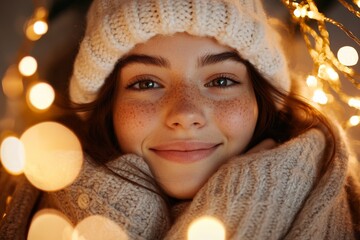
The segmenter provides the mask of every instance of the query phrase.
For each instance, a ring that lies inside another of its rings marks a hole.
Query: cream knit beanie
[[[74,70],[70,85],[70,95],[72,100],[77,103],[87,103],[95,100],[98,92],[107,77],[113,70],[118,60],[138,43],[143,43],[156,35],[169,35],[179,32],[186,32],[191,35],[213,37],[220,43],[231,47],[238,51],[240,55],[254,65],[259,72],[270,81],[272,85],[286,91],[290,90],[290,80],[286,61],[279,42],[279,37],[269,24],[260,0],[94,0],[89,10],[87,18],[87,28],[74,65]]]

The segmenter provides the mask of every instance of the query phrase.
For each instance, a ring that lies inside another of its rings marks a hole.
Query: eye
[[[224,76],[220,76],[211,81],[206,84],[205,83],[205,87],[217,87],[224,88],[229,87],[234,85],[239,84],[239,82],[232,79],[228,77]]]
[[[136,82],[132,83],[127,87],[128,89],[143,90],[153,89],[157,88],[161,88],[163,86],[158,83],[152,80],[148,79],[145,79],[141,80],[137,80]]]

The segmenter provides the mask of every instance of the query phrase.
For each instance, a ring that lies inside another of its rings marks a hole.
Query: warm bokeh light
[[[330,66],[324,64],[320,65],[320,66],[318,70],[318,76],[323,79],[328,80],[337,81],[339,80],[339,76],[337,72]]]
[[[360,109],[360,99],[358,98],[351,98],[348,100],[348,104],[351,108],[352,107],[359,109]]]
[[[59,123],[51,122],[42,122],[26,130],[20,138],[23,143],[25,150],[25,167],[24,172],[29,181],[36,187],[45,191],[55,191],[64,188],[73,182],[78,175],[81,169],[83,158],[82,149],[79,141],[75,134],[69,129]]]
[[[20,75],[16,66],[10,66],[6,72],[2,81],[2,88],[4,93],[8,98],[13,99],[14,99],[22,95],[24,88],[22,80],[22,76]]]
[[[44,21],[43,20],[39,20],[35,22],[33,26],[34,30],[35,33],[39,35],[43,35],[47,32],[48,28],[48,24]]]
[[[55,93],[54,90],[51,85],[43,82],[42,83],[38,83],[30,88],[28,96],[29,103],[34,107],[39,110],[43,110],[47,109],[51,106],[54,101],[55,97]]]
[[[25,157],[24,148],[20,139],[11,136],[4,139],[1,144],[1,162],[4,167],[10,174],[17,175],[21,174],[24,172],[25,162]]]
[[[313,87],[311,88],[317,87],[318,83],[317,82],[317,78],[315,76],[309,75],[307,78],[306,82],[308,87]]]
[[[67,217],[60,212],[52,209],[43,209],[36,213],[32,220],[28,233],[27,240],[71,240],[71,236],[73,232],[73,227],[70,221]]]
[[[312,100],[317,103],[322,104],[323,104],[323,105],[328,103],[328,98],[326,94],[323,90],[319,89],[318,89],[314,91],[314,94]]]
[[[44,7],[38,7],[35,12],[35,18],[38,19],[43,19],[47,17],[48,13],[47,9]]]
[[[34,74],[36,72],[37,68],[37,63],[36,59],[30,56],[25,56],[27,57],[22,58],[19,63],[18,67],[21,74],[25,76],[30,76]]]
[[[354,48],[350,46],[346,46],[342,47],[338,50],[337,55],[338,60],[344,65],[347,66],[353,66],[357,64],[359,59],[359,56],[355,48]]]
[[[34,24],[31,24],[26,27],[25,34],[28,39],[32,41],[35,41],[41,38],[42,35],[40,35],[36,33],[34,28]]]
[[[295,17],[300,18],[301,16],[301,10],[298,8],[296,8],[293,13]]]
[[[356,3],[359,8],[360,8],[360,0],[357,0]]]
[[[84,239],[89,240],[96,240],[100,239],[113,240],[128,240],[128,236],[120,227],[120,226],[111,220],[99,215],[95,215],[86,218],[79,223],[75,228],[72,238],[72,240],[80,240]]]
[[[188,240],[224,240],[226,237],[225,228],[223,224],[217,219],[213,217],[209,216],[204,216],[192,222],[188,230]]]
[[[349,122],[351,126],[356,126],[360,124],[360,116],[356,115],[352,116],[349,120]]]

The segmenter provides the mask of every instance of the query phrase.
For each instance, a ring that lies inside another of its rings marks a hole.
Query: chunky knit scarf
[[[75,223],[92,214],[100,214],[111,218],[126,230],[130,239],[186,239],[187,230],[193,220],[205,215],[214,216],[226,225],[226,239],[354,239],[354,227],[346,189],[348,160],[347,150],[339,138],[334,159],[328,166],[323,166],[324,160],[329,155],[330,147],[326,147],[326,139],[319,130],[311,130],[273,149],[245,155],[231,159],[217,171],[173,222],[168,213],[168,207],[159,195],[119,178],[88,164],[79,178],[71,187],[51,195],[58,207],[70,217]],[[151,176],[150,171],[142,159],[133,155],[127,155],[110,163],[109,167],[115,172],[149,188],[155,190],[153,185],[138,176],[144,172]]]
[[[65,189],[54,193],[49,193],[46,200],[47,206],[59,209],[75,224],[91,215],[99,214],[112,220],[124,229],[130,239],[186,239],[187,230],[193,220],[205,215],[214,216],[226,225],[226,239],[355,239],[357,227],[355,223],[360,216],[359,206],[360,202],[359,188],[355,179],[349,171],[356,172],[349,161],[348,151],[339,137],[335,151],[335,158],[327,166],[323,166],[324,159],[331,151],[323,134],[318,130],[313,129],[273,149],[244,155],[231,159],[214,174],[197,194],[191,202],[180,204],[183,208],[169,206],[159,194],[155,193],[158,189],[152,180],[150,170],[142,159],[134,155],[126,155],[109,163],[108,167],[117,174],[131,181],[116,176],[103,167],[93,165],[88,160],[84,165],[83,170],[75,183]]]

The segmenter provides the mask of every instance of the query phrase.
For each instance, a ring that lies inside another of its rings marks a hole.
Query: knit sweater
[[[339,138],[334,159],[327,167],[323,166],[324,158],[328,156],[330,149],[323,134],[318,130],[313,129],[273,149],[251,154],[245,154],[231,159],[214,174],[173,222],[165,202],[159,195],[112,175],[105,171],[86,162],[83,173],[74,184],[67,189],[51,194],[57,205],[75,224],[90,214],[99,214],[111,218],[126,230],[130,239],[186,239],[187,230],[192,221],[204,215],[214,216],[226,225],[226,239],[354,239],[354,225],[346,189],[349,159],[346,147]],[[133,155],[126,155],[109,163],[109,167],[119,174],[148,187],[156,191],[155,186],[134,176],[143,174],[127,164],[132,163],[151,177],[150,170],[142,159]],[[89,203],[85,206],[79,204],[81,196],[89,196]],[[324,173],[320,174],[321,169],[327,169]]]
[[[275,148],[232,158],[226,163],[212,176],[191,201],[180,204],[181,208],[167,205],[164,199],[156,193],[159,189],[153,179],[149,168],[142,158],[134,155],[125,155],[109,163],[108,167],[117,174],[130,180],[126,180],[111,173],[105,168],[92,164],[90,160],[85,161],[82,172],[72,185],[60,191],[48,194],[47,204],[64,212],[75,225],[88,216],[99,214],[116,222],[126,233],[129,239],[186,239],[187,230],[193,220],[205,215],[214,216],[222,222],[226,228],[226,239],[355,239],[359,229],[358,225],[360,200],[358,180],[354,174],[359,175],[357,164],[350,162],[347,147],[338,135],[334,159],[327,166],[323,166],[324,159],[332,150],[322,132],[313,129]]]

